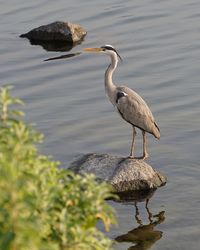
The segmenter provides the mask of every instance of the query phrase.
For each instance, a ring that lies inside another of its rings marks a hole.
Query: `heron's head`
[[[85,48],[82,50],[89,52],[93,52],[102,53],[106,54],[110,56],[115,56],[121,60],[122,62],[122,59],[116,49],[111,45],[106,45],[102,46],[98,48]]]

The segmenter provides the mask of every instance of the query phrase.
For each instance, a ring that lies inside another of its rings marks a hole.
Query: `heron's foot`
[[[135,157],[135,156],[130,155],[126,157],[128,158],[126,159],[130,159],[139,160],[143,159],[143,156],[139,157]]]
[[[144,160],[148,158],[149,154],[148,153],[144,153],[141,159]]]
[[[145,154],[142,156],[138,157],[128,156],[129,159],[144,160],[147,159],[149,155],[148,154],[147,152],[146,154]]]
[[[130,159],[143,160],[147,159],[149,155],[147,154],[149,153],[144,153],[143,156],[139,157],[135,157],[132,155],[130,155],[126,158]]]

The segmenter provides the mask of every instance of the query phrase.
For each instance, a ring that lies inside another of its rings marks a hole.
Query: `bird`
[[[100,53],[110,56],[111,62],[107,68],[105,72],[104,82],[105,86],[105,90],[109,100],[113,105],[116,109],[122,118],[132,126],[132,140],[130,152],[128,158],[136,159],[140,159],[144,160],[148,157],[147,144],[147,140],[146,133],[152,134],[155,138],[160,139],[160,130],[149,107],[142,97],[136,92],[130,88],[126,86],[118,86],[114,83],[112,79],[113,73],[118,65],[118,61],[122,59],[116,49],[111,45],[106,45],[96,48],[84,48],[83,51],[88,52],[93,52]],[[143,155],[140,157],[135,157],[134,151],[135,145],[136,128],[142,131],[143,141]]]

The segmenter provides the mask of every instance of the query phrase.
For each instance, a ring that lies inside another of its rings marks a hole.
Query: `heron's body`
[[[91,48],[85,49],[86,51],[103,52],[108,55],[109,55],[111,59],[111,63],[108,67],[105,73],[105,89],[109,99],[115,108],[116,107],[119,113],[123,119],[132,125],[133,129],[133,137],[130,155],[129,157],[134,158],[134,141],[136,133],[135,127],[139,128],[142,132],[143,136],[143,159],[148,157],[146,142],[146,132],[150,133],[159,139],[160,137],[160,132],[158,127],[155,121],[152,113],[148,106],[141,96],[131,89],[125,86],[117,86],[113,83],[112,78],[113,73],[117,66],[119,54],[117,52],[111,45],[106,45],[100,48]]]
[[[153,115],[146,103],[136,92],[129,88],[125,86],[120,86],[122,87],[117,87],[117,93],[123,93],[127,94],[118,99],[117,103],[116,101],[116,106],[122,118],[132,125],[144,131],[154,135],[156,138],[160,138],[160,133],[158,127],[155,122],[154,119]]]

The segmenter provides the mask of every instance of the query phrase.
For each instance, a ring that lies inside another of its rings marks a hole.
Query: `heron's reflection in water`
[[[163,232],[158,230],[157,231],[156,226],[164,222],[165,218],[165,211],[160,211],[159,213],[153,214],[150,210],[148,204],[149,206],[149,200],[153,193],[150,193],[147,197],[146,199],[142,198],[138,200],[133,201],[133,204],[135,208],[135,220],[138,225],[137,227],[125,234],[119,236],[114,239],[118,242],[130,242],[135,244],[127,249],[129,250],[146,250],[151,248],[162,236]],[[143,222],[141,218],[139,208],[137,203],[142,201],[146,202],[145,203],[145,209],[147,213],[148,220],[148,224],[143,224]]]

